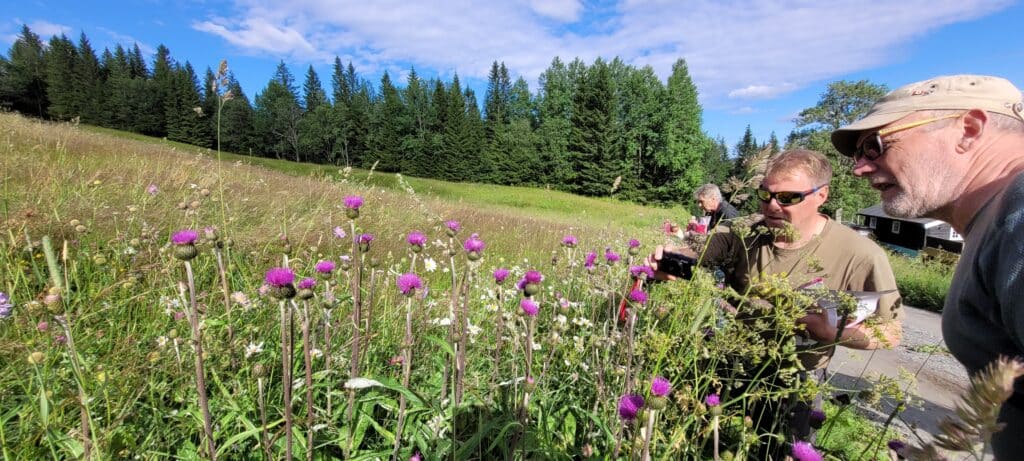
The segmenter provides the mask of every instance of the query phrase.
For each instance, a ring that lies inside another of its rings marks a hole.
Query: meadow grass
[[[928,262],[924,261],[920,258],[911,258],[898,254],[890,253],[889,258],[897,281],[897,285],[905,303],[912,306],[937,312],[941,312],[951,283],[954,267],[940,261]]]
[[[12,299],[13,313],[0,324],[0,392],[0,442],[3,458],[281,459],[288,453],[318,459],[409,459],[419,452],[425,459],[573,459],[578,457],[680,459],[710,458],[717,449],[737,458],[749,457],[774,436],[744,419],[759,402],[803,396],[814,387],[797,382],[791,329],[808,302],[781,280],[769,278],[758,292],[776,306],[768,312],[739,304],[744,321],[720,312],[716,299],[729,295],[701,270],[692,281],[649,286],[644,296],[631,294],[621,322],[620,305],[634,279],[627,267],[665,238],[658,228],[662,219],[678,212],[534,189],[444,182],[222,154],[174,143],[69,124],[52,124],[0,113],[0,162],[3,184],[0,290]],[[334,261],[340,269],[319,276],[312,291],[292,299],[262,280],[268,268],[280,266],[310,278],[321,260]],[[407,298],[394,287],[397,276],[408,271],[424,278],[424,288]],[[618,399],[635,393],[649,402],[635,421],[625,417]],[[169,243],[172,232],[217,228],[194,244]],[[667,377],[673,390],[659,401],[650,389],[653,376]],[[414,229],[429,236],[426,248],[417,252],[405,240]],[[205,381],[212,424],[208,424],[196,383]],[[487,244],[474,255],[462,247],[471,233]],[[346,195],[364,199],[356,219],[343,202]],[[540,270],[544,279],[516,287],[529,270]],[[540,306],[535,317],[519,307],[527,296]],[[498,267],[510,269],[510,278],[499,284],[491,273]],[[710,410],[704,402],[711,393],[721,397],[721,406]],[[187,266],[175,257],[193,250],[198,254]],[[355,238],[365,232],[376,237],[363,248]],[[579,245],[559,245],[568,233],[577,237]],[[448,219],[462,222],[462,230],[449,233]],[[592,267],[584,261],[590,251],[598,259]],[[45,252],[43,235],[55,244]]]

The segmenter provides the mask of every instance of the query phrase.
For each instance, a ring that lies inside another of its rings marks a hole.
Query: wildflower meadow
[[[653,283],[642,258],[667,238],[656,229],[661,217],[641,207],[620,209],[620,220],[607,219],[598,211],[561,221],[423,197],[402,177],[393,190],[347,171],[309,176],[288,175],[151,142],[111,137],[69,124],[46,124],[0,113],[4,123],[0,294],[0,454],[5,460],[24,459],[756,459],[768,450],[798,459],[876,459],[889,456],[892,434],[880,425],[854,433],[835,426],[846,406],[817,416],[818,437],[814,444],[787,439],[782,411],[758,412],[832,390],[802,379],[794,341],[795,322],[814,301],[791,289],[783,277],[768,277],[748,293],[729,292],[713,272],[698,270],[689,282]],[[911,404],[903,386],[884,381],[855,400],[876,404],[881,395]],[[725,297],[741,300],[734,314],[719,308]]]

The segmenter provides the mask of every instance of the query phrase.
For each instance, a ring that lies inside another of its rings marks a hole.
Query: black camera
[[[662,254],[662,258],[658,262],[658,270],[667,274],[686,279],[691,279],[693,274],[692,269],[698,260],[682,254],[667,251]]]

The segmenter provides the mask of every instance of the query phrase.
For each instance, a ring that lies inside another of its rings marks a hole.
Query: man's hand
[[[660,280],[676,280],[679,278],[660,271],[658,264],[665,252],[670,252],[682,254],[697,259],[697,254],[692,250],[685,247],[668,247],[660,245],[655,248],[654,252],[645,259],[645,264],[655,271],[655,279]]]
[[[836,341],[837,326],[829,323],[828,318],[828,314],[823,310],[816,310],[818,311],[808,313],[804,317],[797,319],[797,323],[805,325],[809,337],[819,342],[830,343]]]

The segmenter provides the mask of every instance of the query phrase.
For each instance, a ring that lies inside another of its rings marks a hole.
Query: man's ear
[[[989,120],[987,113],[983,110],[977,109],[972,109],[962,116],[962,126],[960,132],[960,138],[957,144],[957,153],[964,153],[969,151],[974,144],[983,136],[986,126]]]

